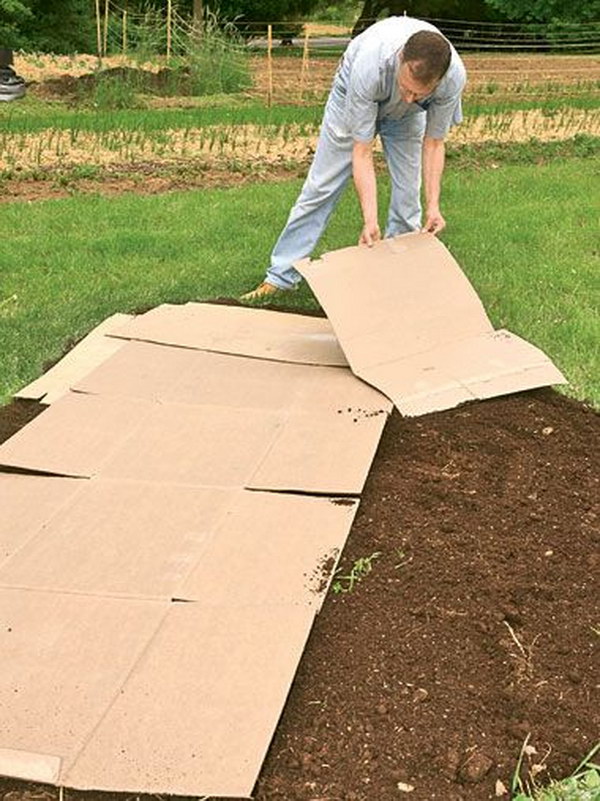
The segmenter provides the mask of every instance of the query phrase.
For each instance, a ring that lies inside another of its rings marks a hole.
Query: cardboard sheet
[[[40,528],[46,523],[66,504],[71,500],[81,487],[81,482],[69,479],[40,477],[16,474],[0,473],[0,566],[39,532]]]
[[[479,298],[451,254],[437,238],[428,234],[412,233],[378,242],[373,248],[355,247],[328,253],[315,263],[305,259],[297,265],[326,311],[354,373],[385,392],[403,414],[414,415],[453,407],[464,401],[509,393],[552,383],[563,383],[565,379],[548,358],[538,349],[508,332],[494,332]]]
[[[320,609],[351,527],[359,502],[353,499],[318,498],[303,496],[245,491],[235,494],[204,554],[179,590],[179,597],[198,601],[207,606],[303,604]]]
[[[118,339],[120,350],[75,382],[74,389],[0,447],[0,465],[84,478],[0,475],[0,495],[9,493],[14,525],[0,529],[0,608],[0,646],[3,659],[0,704],[8,723],[0,727],[0,774],[84,789],[247,798],[253,789],[314,618],[322,604],[356,512],[357,498],[313,497],[285,493],[359,494],[392,404],[349,371],[327,321],[255,310],[193,305],[165,308],[132,321],[163,332],[166,344]],[[241,353],[220,353],[238,347]]]
[[[233,406],[198,406],[144,401],[136,399],[72,393],[59,401],[0,447],[0,464],[61,475],[184,484],[202,487],[250,487],[254,489],[311,492],[322,494],[360,493],[377,446],[387,415],[379,398],[372,409],[355,406],[316,406],[302,413],[296,405],[287,410],[271,411]]]
[[[361,494],[387,418],[386,412],[361,412],[342,408],[338,412],[299,414],[290,415],[282,431],[246,484],[248,488],[287,491],[300,490],[317,494]]]
[[[400,370],[392,375],[387,364],[364,369],[364,377],[392,397],[399,398],[398,405],[400,411],[408,416],[452,407],[462,402],[490,397],[522,390],[525,381],[530,388],[563,382],[562,375],[541,351],[518,337],[502,329],[446,345],[425,353],[402,360]]]
[[[254,785],[304,647],[313,619],[313,610],[304,606],[262,606],[223,608],[205,607],[194,603],[172,604],[165,622],[75,763],[64,771],[61,783],[74,788],[179,795],[249,797]]]
[[[129,482],[122,483],[95,479],[86,481],[75,497],[36,529],[14,557],[0,566],[0,587],[148,599],[199,601],[209,606],[298,604],[320,607],[358,506],[355,500],[339,502],[334,499]],[[32,482],[38,477],[25,477]]]
[[[387,398],[364,382],[356,378],[348,368],[317,366],[280,362],[131,341],[126,343],[121,350],[72,387],[79,392],[197,405],[217,405],[278,410],[294,405],[303,412],[315,406],[338,408],[343,405],[365,410],[392,409]]]
[[[119,692],[136,662],[158,628],[170,606],[151,602],[129,601],[30,591],[0,590],[0,652],[2,656],[0,690],[2,721],[0,728],[0,773],[37,782],[61,783],[62,770],[77,754]]]
[[[181,597],[181,587],[190,572],[202,558],[210,538],[214,536],[219,518],[231,503],[232,493],[222,490],[134,482],[120,483],[95,479],[84,482],[83,487],[76,496],[38,530],[14,557],[0,566],[0,586],[96,595],[170,600],[175,596]],[[219,563],[210,566],[219,574]]]
[[[185,484],[207,487],[242,487],[283,424],[283,416],[279,413],[233,407],[207,406],[198,407],[176,404],[160,404],[148,416],[114,452],[109,460],[99,470],[97,474],[106,478]]]
[[[266,310],[208,304],[193,303],[183,306],[163,305],[137,317],[116,332],[119,337],[279,361],[338,366],[348,364],[327,319],[293,314],[270,312]]]
[[[115,314],[105,320],[88,334],[55,365],[40,377],[19,391],[15,397],[20,398],[40,400],[46,404],[51,404],[67,393],[70,387],[79,379],[88,374],[91,370],[120,349],[123,343],[118,340],[108,336],[129,321],[133,319],[133,315]]]
[[[155,406],[149,402],[120,398],[80,395],[71,393],[60,399],[0,446],[0,466],[17,467],[29,470],[73,476],[88,477],[95,474],[101,465],[120,444],[123,439],[134,431]]]

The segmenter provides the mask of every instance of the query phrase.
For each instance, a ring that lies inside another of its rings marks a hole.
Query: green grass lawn
[[[300,186],[300,181],[149,196],[125,195],[111,198],[84,196],[28,204],[18,203],[0,205],[0,402],[8,401],[12,393],[40,374],[45,363],[58,357],[67,345],[112,313],[140,310],[157,304],[238,295],[261,280],[270,250]],[[569,377],[571,395],[600,404],[600,381],[598,367],[600,276],[598,269],[598,195],[592,160],[573,159],[541,165],[514,165],[488,169],[448,169],[443,205],[449,224],[443,238],[479,292],[495,327],[507,327],[543,348]],[[321,243],[321,251],[353,244],[359,232],[358,206],[353,191],[348,191]],[[285,304],[305,308],[316,305],[307,287],[285,299]],[[383,213],[389,184],[380,181]]]

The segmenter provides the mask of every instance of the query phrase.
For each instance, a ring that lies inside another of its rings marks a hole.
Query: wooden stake
[[[300,84],[300,99],[303,100],[306,76],[308,71],[309,59],[309,36],[307,27],[305,27],[305,32],[301,69]]]
[[[123,10],[122,31],[122,50],[124,56],[127,52],[127,9]]]
[[[268,91],[267,104],[270,108],[272,104],[273,96],[273,80],[272,57],[272,25],[268,24],[268,39],[267,56],[268,78]]]
[[[107,54],[108,27],[109,9],[109,4],[110,0],[105,0],[104,33],[103,51],[105,57]]]
[[[171,39],[172,33],[172,0],[167,0],[167,60],[169,60],[171,56],[171,49],[172,43]]]
[[[95,4],[96,10],[96,16],[97,38],[97,47],[98,57],[99,63],[101,63],[102,57],[102,30],[101,25],[100,4],[100,0],[96,0]]]

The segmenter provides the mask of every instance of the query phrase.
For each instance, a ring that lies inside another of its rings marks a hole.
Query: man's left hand
[[[433,210],[427,210],[425,223],[422,229],[422,232],[428,232],[436,235],[442,231],[446,227],[446,222],[438,208]]]

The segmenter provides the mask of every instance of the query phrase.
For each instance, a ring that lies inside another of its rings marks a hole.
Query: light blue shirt
[[[346,122],[354,140],[365,142],[375,139],[377,120],[385,117],[398,118],[415,113],[427,113],[425,136],[443,140],[452,126],[462,121],[461,95],[466,82],[466,72],[463,62],[451,44],[451,64],[432,94],[414,103],[407,103],[401,100],[398,83],[398,73],[402,49],[407,40],[416,32],[424,30],[440,33],[432,24],[405,16],[388,18],[372,25],[350,43],[343,56],[336,77],[337,90],[346,95],[345,102]]]

